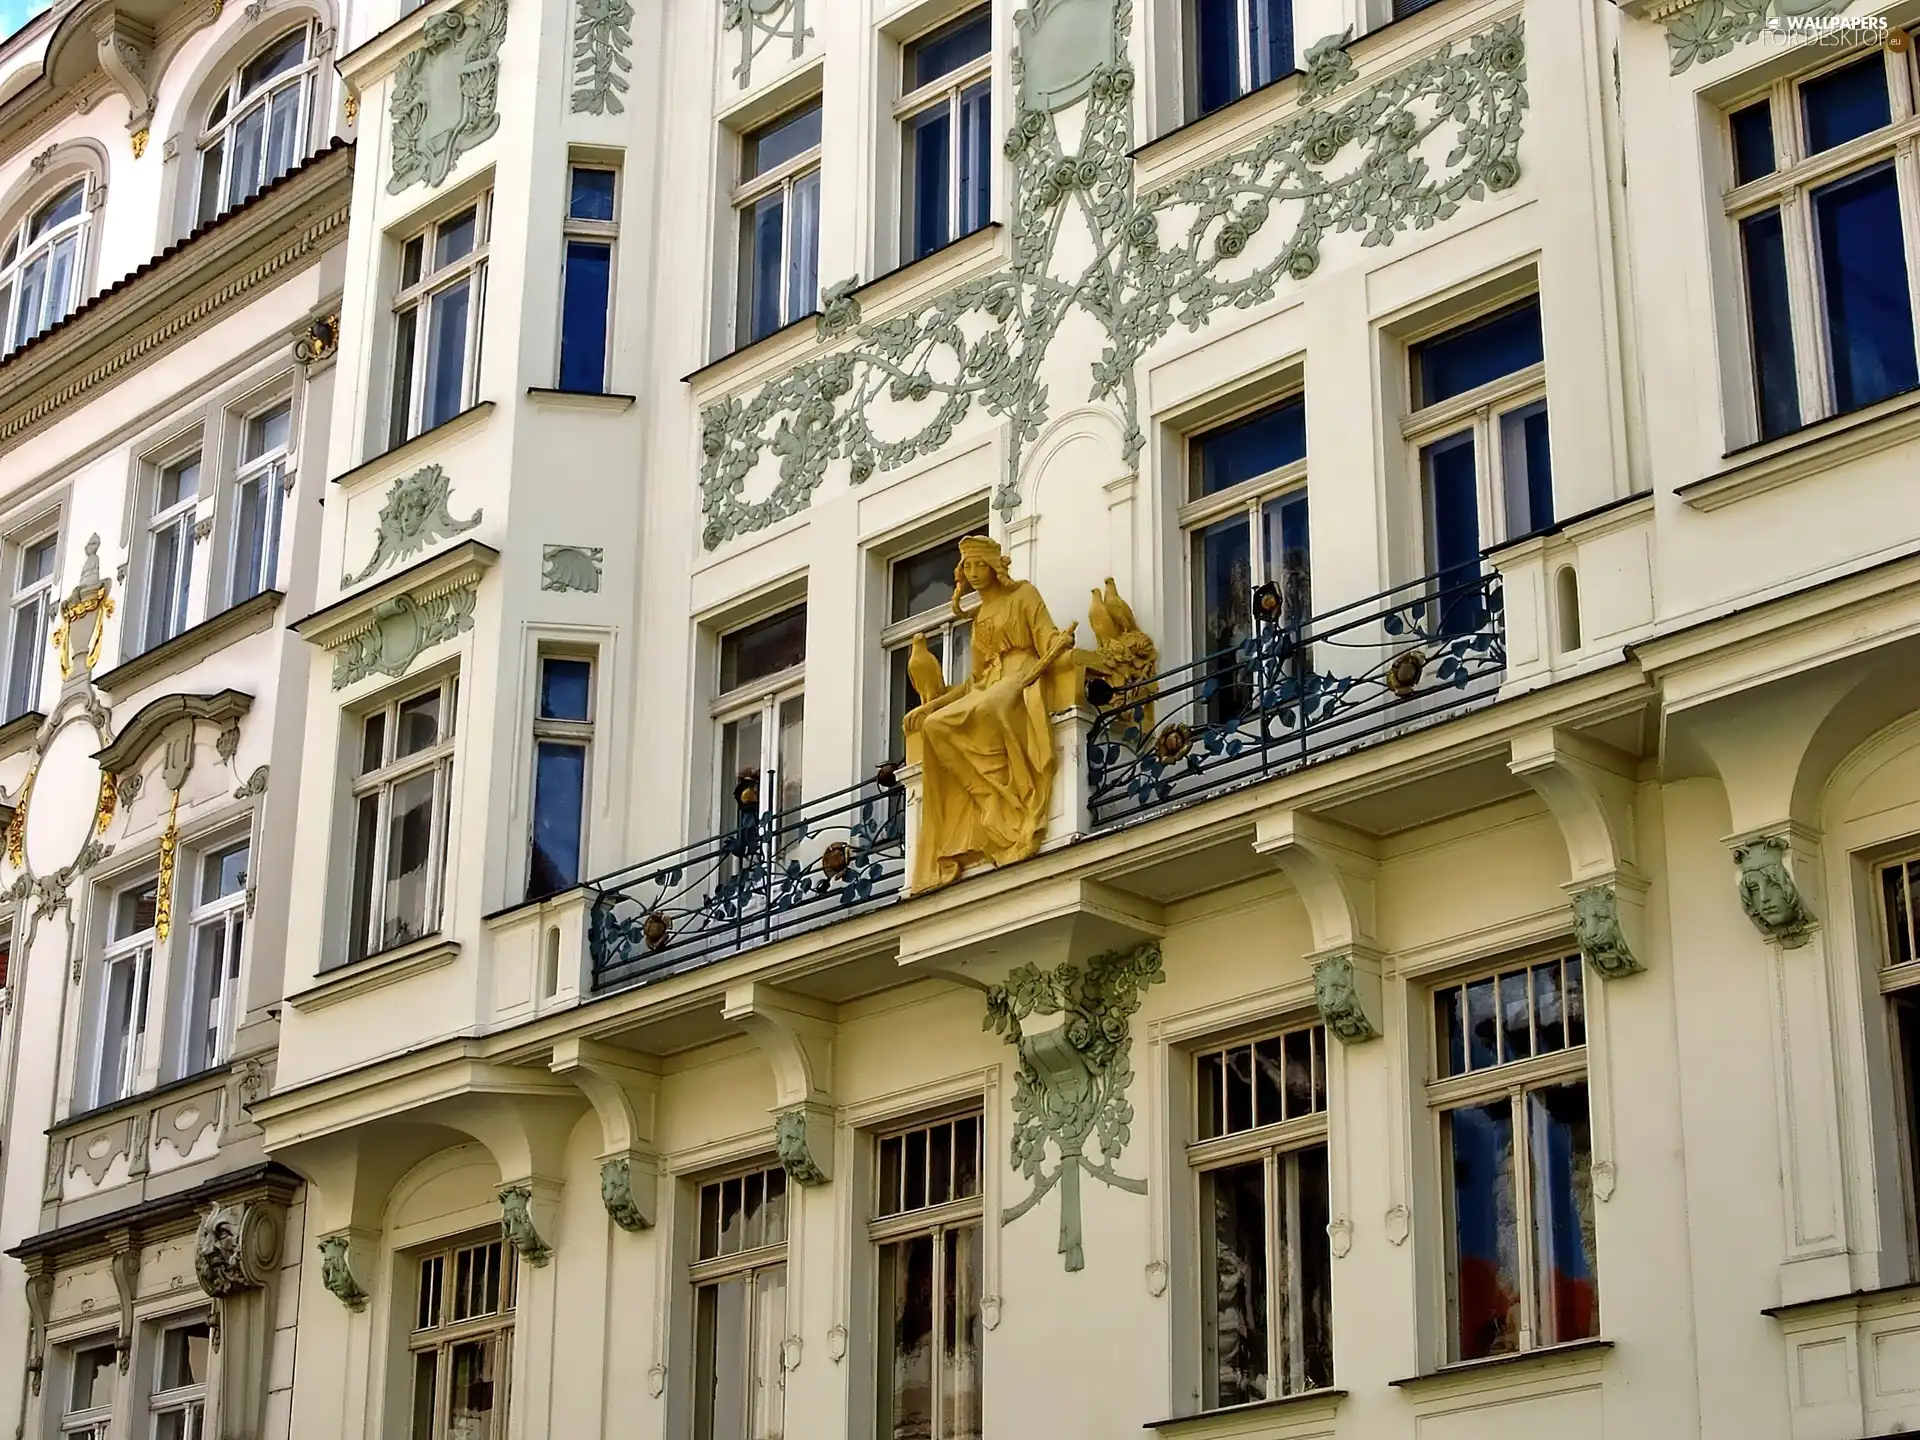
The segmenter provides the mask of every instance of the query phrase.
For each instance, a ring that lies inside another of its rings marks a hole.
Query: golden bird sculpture
[[[1151,683],[1158,667],[1157,646],[1140,627],[1130,606],[1120,595],[1113,577],[1107,577],[1103,587],[1091,588],[1088,617],[1098,648],[1084,660],[1086,670],[1103,678],[1115,693],[1124,694],[1126,704],[1139,707],[1139,724],[1152,727],[1156,687]]]
[[[1119,633],[1131,633],[1140,630],[1130,606],[1119,594],[1113,577],[1107,576],[1104,583],[1103,602]]]
[[[924,632],[913,635],[907,663],[908,677],[923,704],[931,703],[946,691],[942,664],[927,645]]]
[[[1116,619],[1100,588],[1095,587],[1091,589],[1088,615],[1089,623],[1097,645],[1103,649],[1111,645],[1122,632],[1122,627],[1116,623]]]

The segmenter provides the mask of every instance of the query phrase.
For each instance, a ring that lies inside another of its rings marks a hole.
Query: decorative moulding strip
[[[529,387],[526,393],[535,406],[621,412],[631,409],[636,402],[637,397],[628,393],[575,391],[544,387]]]
[[[1757,454],[1737,457],[1727,470],[1677,488],[1676,494],[1690,507],[1707,513],[1906,443],[1920,437],[1920,391],[1912,391],[1850,416],[1837,417],[1768,445]]]
[[[500,558],[497,549],[475,540],[466,540],[293,623],[292,628],[304,641],[326,648],[334,648],[376,623],[375,609],[405,593],[423,601],[477,581]]]
[[[157,700],[142,708],[122,729],[113,742],[93,755],[104,771],[114,774],[123,773],[142,758],[170,727],[184,720],[190,723],[203,720],[216,724],[232,723],[250,712],[253,697],[243,692],[229,688],[210,695],[170,695]]]
[[[495,410],[495,401],[482,400],[464,409],[440,424],[418,434],[399,445],[371,457],[334,478],[333,483],[349,488],[356,488],[374,479],[387,477],[417,460],[426,452],[477,426]]]
[[[0,726],[0,760],[29,749],[45,717],[44,712],[33,710],[25,712]]]
[[[94,679],[95,686],[116,700],[157,680],[172,677],[234,641],[267,629],[285,597],[282,591],[268,590],[210,617],[160,645],[128,659]]]
[[[1186,1416],[1173,1417],[1147,1423],[1143,1429],[1181,1440],[1262,1440],[1279,1433],[1272,1427],[1291,1426],[1331,1422],[1347,1392],[1333,1388],[1293,1395]]]
[[[435,936],[390,953],[375,956],[346,968],[343,972],[326,976],[313,986],[288,996],[287,1003],[302,1011],[316,1011],[444,967],[457,959],[461,951],[460,942]]]

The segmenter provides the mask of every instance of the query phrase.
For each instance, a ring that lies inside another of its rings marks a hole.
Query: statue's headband
[[[962,538],[959,542],[960,555],[963,562],[969,559],[980,559],[993,563],[1003,558],[999,544],[989,536],[979,535],[971,535]]]

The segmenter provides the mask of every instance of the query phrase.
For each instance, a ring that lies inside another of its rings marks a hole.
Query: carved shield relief
[[[1116,63],[1113,0],[1036,0],[1016,17],[1023,68],[1021,103],[1028,109],[1056,111],[1076,102],[1086,94],[1095,73]]]

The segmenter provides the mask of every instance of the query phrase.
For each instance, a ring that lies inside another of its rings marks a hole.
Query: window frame
[[[487,294],[494,192],[491,184],[468,197],[438,209],[428,218],[415,221],[391,240],[394,288],[389,303],[391,329],[387,373],[386,447],[395,448],[477,404]],[[468,284],[468,306],[463,347],[460,403],[452,414],[427,424],[434,302],[464,284]],[[434,266],[433,252],[441,231],[471,212],[476,233],[470,250],[442,265]],[[414,243],[420,244],[420,274],[411,284],[406,280],[407,252]],[[404,397],[400,370],[402,330],[410,325]]]
[[[549,898],[579,884],[585,877],[594,775],[594,738],[599,718],[598,689],[600,670],[598,653],[594,650],[543,646],[536,652],[531,732],[527,855],[524,893],[529,900]],[[546,892],[535,892],[533,866],[540,807],[540,750],[548,742],[581,749],[582,755],[577,845],[580,871],[571,884]],[[555,660],[587,664],[587,718],[581,721],[549,717],[543,713],[545,665]]]
[[[964,137],[960,120],[964,94],[983,83],[987,86],[988,132],[993,133],[993,68],[995,56],[992,7],[989,2],[958,11],[906,37],[899,45],[898,96],[892,107],[900,149],[900,257],[903,264],[919,259],[991,225],[997,147],[989,146],[986,212],[977,226],[961,231],[961,160]],[[948,234],[937,243],[921,248],[914,230],[915,201],[913,180],[916,137],[912,125],[919,117],[943,106],[948,110]],[[912,47],[938,32],[985,15],[990,33],[987,52],[920,86],[909,88],[907,68]]]
[[[971,634],[973,622],[972,611],[963,605],[962,612],[956,615],[949,600],[884,624],[878,636],[886,691],[883,706],[883,749],[880,760],[898,758],[898,747],[904,742],[899,720],[904,717],[893,716],[893,656],[909,647],[917,634],[939,635],[944,683],[950,686],[966,683],[971,677]],[[940,536],[886,559],[884,586],[885,614],[892,615],[892,581],[896,567],[947,546],[968,535],[983,532],[985,517],[975,515],[967,523],[944,529]],[[956,664],[955,635],[965,632],[967,663],[964,668]]]
[[[105,1406],[78,1411],[66,1408],[72,1404],[76,1361],[81,1354],[100,1352],[113,1356],[116,1352],[116,1342],[109,1332],[77,1337],[61,1344],[65,1398],[56,1421],[57,1433],[62,1439],[109,1440],[116,1406],[111,1398]],[[117,1374],[117,1364],[109,1362],[109,1374]],[[116,1380],[111,1385],[116,1392],[119,1388]]]
[[[235,411],[236,433],[234,471],[223,488],[231,511],[226,546],[226,603],[230,608],[269,591],[277,590],[288,499],[296,483],[299,409],[290,391],[248,405]],[[266,515],[258,586],[242,595],[243,495],[247,486],[261,484],[261,500]],[[282,407],[287,411],[286,441],[249,458],[246,450],[253,426]]]
[[[142,511],[140,539],[137,643],[130,655],[143,655],[174,639],[195,623],[195,570],[201,547],[198,513],[207,489],[210,453],[199,426],[146,458],[140,494]],[[155,569],[161,538],[170,531],[179,531],[177,555],[179,571],[169,597],[167,633],[156,633]],[[167,476],[192,465],[196,471],[194,494],[163,508],[160,490]]]
[[[250,834],[229,834],[197,846],[190,856],[196,894],[188,918],[183,987],[180,993],[180,1031],[174,1042],[172,1059],[180,1078],[215,1070],[230,1060],[238,1016],[243,1013],[239,993],[245,974],[253,878],[253,841]],[[201,933],[216,928],[222,932],[220,991],[212,1003],[207,1027],[215,1035],[211,1053],[203,1065],[193,1055],[199,1027],[195,1006],[201,963]],[[208,900],[204,894],[207,861],[240,850],[245,852],[244,880],[238,890]]]
[[[791,292],[795,187],[807,177],[822,172],[823,143],[815,145],[766,170],[749,176],[746,172],[748,147],[761,135],[771,132],[810,108],[821,109],[824,128],[823,96],[816,92],[797,101],[749,129],[738,133],[735,141],[736,179],[728,200],[734,217],[735,250],[732,339],[736,350],[759,341],[819,310],[816,230],[816,292],[804,310],[797,310]],[[776,189],[782,194],[783,213],[780,264],[780,321],[760,337],[753,334],[751,281],[754,253],[751,240],[753,207]]]
[[[300,165],[313,151],[312,135],[321,67],[319,21],[309,18],[297,26],[289,26],[247,50],[243,58],[229,68],[227,85],[201,107],[195,142],[194,197],[190,231],[240,207],[271,184]],[[243,119],[259,110],[266,110],[256,171],[258,183],[241,199],[230,200],[234,153],[233,134]],[[266,173],[270,165],[268,139],[271,133],[271,103],[277,95],[297,86],[299,94],[295,109],[294,151],[286,169],[273,176]],[[297,31],[303,35],[302,60],[248,91],[241,88],[246,69]],[[215,204],[210,212],[206,192],[208,151],[219,148]],[[215,108],[224,106],[218,119],[212,118]]]
[[[1820,277],[1812,195],[1817,191],[1885,165],[1891,167],[1903,223],[1920,216],[1920,176],[1905,160],[1920,133],[1920,71],[1910,44],[1901,52],[1884,45],[1849,47],[1830,62],[1809,67],[1722,103],[1716,120],[1726,185],[1720,199],[1735,284],[1733,305],[1743,343],[1736,351],[1740,388],[1740,405],[1730,407],[1750,443],[1774,439],[1853,411],[1839,409],[1833,366],[1833,345],[1826,321],[1826,294]],[[1765,432],[1750,278],[1744,243],[1744,221],[1777,212],[1781,230],[1799,423],[1769,436]],[[1890,123],[1816,154],[1808,154],[1801,88],[1871,56],[1882,56]],[[1774,168],[1744,184],[1739,180],[1732,117],[1762,102],[1769,106]],[[1911,331],[1916,352],[1920,352],[1920,233],[1902,233]]]
[[[443,919],[454,770],[458,746],[459,670],[448,669],[428,680],[398,689],[368,707],[352,712],[348,759],[354,770],[348,789],[347,964],[372,959],[438,934]],[[426,889],[428,901],[419,935],[389,942],[380,939],[388,922],[385,907],[391,837],[393,795],[399,786],[425,773],[435,777]],[[430,693],[440,696],[440,732],[435,742],[403,757],[396,756],[400,708]],[[354,918],[361,901],[357,891],[361,871],[358,821],[364,800],[375,799],[375,840],[368,870],[371,888],[365,899],[365,932],[356,938]],[[367,724],[376,714],[383,718],[380,766],[362,771]]]
[[[52,627],[51,615],[55,610],[60,566],[60,520],[57,514],[34,526],[25,527],[7,546],[14,584],[9,599],[8,627],[5,644],[5,683],[8,691],[0,700],[6,721],[37,711]],[[32,648],[32,667],[28,672],[25,701],[16,709],[12,692],[21,612],[31,607],[35,612]],[[27,557],[44,543],[52,546],[47,572],[33,581],[21,581]]]
[[[776,786],[759,786],[759,813],[775,816],[785,809],[797,808],[804,797],[802,777],[785,777],[779,772],[780,714],[785,703],[798,697],[802,702],[802,771],[804,767],[806,668],[803,640],[803,658],[797,663],[715,695],[708,708],[714,727],[716,781],[714,803],[717,831],[731,830],[737,811],[732,795],[741,775],[725,773],[721,758],[726,754],[726,727],[758,712],[762,723],[758,772],[763,779],[771,770]],[[731,637],[793,611],[807,609],[807,600],[801,599],[725,628],[717,638],[720,654]]]
[[[799,1187],[792,1184],[778,1160],[733,1165],[714,1174],[694,1179],[691,1212],[693,1228],[686,1274],[691,1303],[688,1312],[692,1325],[692,1361],[691,1432],[700,1440],[700,1409],[699,1382],[703,1367],[699,1330],[700,1292],[737,1279],[744,1280],[749,1309],[742,1333],[750,1356],[758,1326],[760,1293],[755,1283],[760,1275],[778,1269],[782,1277],[779,1339],[782,1350],[789,1333],[787,1302],[791,1246]],[[779,1174],[783,1195],[781,1240],[725,1254],[701,1255],[704,1192],[738,1179],[743,1185],[751,1177],[764,1177]],[[784,1357],[776,1351],[771,1383],[780,1394],[779,1405],[784,1418]],[[741,1377],[746,1415],[753,1414],[751,1387],[755,1378],[750,1369]],[[710,1440],[733,1440],[716,1434]]]
[[[607,272],[605,312],[602,318],[602,358],[600,378],[592,390],[569,389],[568,393],[606,394],[609,386],[613,355],[614,318],[618,281],[618,241],[624,194],[624,170],[618,163],[570,155],[567,168],[567,186],[562,228],[562,265],[558,335],[555,359],[556,384],[563,382],[566,349],[571,247],[577,241],[604,245],[607,250]],[[578,217],[573,214],[573,177],[579,170],[603,171],[613,177],[612,220],[600,220]]]
[[[0,238],[0,297],[0,360],[5,358],[66,318],[79,306],[85,293],[92,235],[92,217],[99,204],[102,186],[91,169],[64,177],[35,191],[37,200],[23,209],[18,219]],[[20,334],[21,277],[36,260],[50,256],[70,236],[73,240],[71,268],[68,274],[67,293],[57,306],[48,304],[51,289],[42,290],[40,302],[41,320],[30,333]],[[77,186],[81,192],[77,212],[34,233],[34,221],[54,208]]]
[[[162,1318],[152,1327],[151,1368],[152,1380],[147,1399],[148,1434],[154,1440],[160,1440],[160,1424],[165,1415],[179,1413],[198,1419],[197,1426],[183,1430],[184,1434],[206,1440],[209,1387],[207,1380],[166,1390],[160,1389],[167,1338],[174,1333],[198,1328],[209,1332],[209,1345],[211,1349],[211,1325],[206,1310],[176,1313]]]
[[[470,1234],[443,1240],[407,1252],[414,1278],[412,1323],[405,1329],[408,1399],[406,1431],[411,1440],[417,1440],[419,1356],[431,1354],[436,1358],[431,1440],[444,1440],[449,1433],[448,1416],[452,1354],[457,1346],[485,1341],[495,1345],[496,1385],[500,1401],[493,1410],[490,1440],[506,1440],[511,1412],[511,1378],[517,1314],[519,1267],[518,1251],[502,1237]],[[494,1310],[460,1319],[450,1319],[458,1259],[463,1254],[484,1253],[496,1249],[500,1256],[500,1303]],[[427,1265],[440,1262],[435,1292],[436,1307],[433,1321],[425,1325],[416,1323],[423,1318],[422,1291]]]
[[[152,1026],[154,971],[162,960],[167,939],[160,934],[159,918],[167,910],[170,897],[161,895],[158,873],[136,870],[103,887],[105,904],[98,961],[98,981],[90,1024],[93,1035],[89,1083],[90,1109],[121,1103],[137,1094]],[[131,967],[132,996],[127,1029],[122,1037],[118,1094],[108,1094],[105,1068],[110,1002],[115,967],[124,964]],[[151,885],[155,893],[155,918],[146,928],[115,937],[114,926],[120,898]]]
[[[1251,38],[1251,17],[1253,8],[1261,0],[1235,0],[1236,71],[1237,91],[1233,96],[1210,109],[1203,108],[1201,92],[1202,59],[1198,0],[1181,0],[1181,23],[1187,61],[1185,68],[1187,115],[1192,121],[1220,112],[1241,99],[1300,71],[1300,51],[1293,0],[1279,0],[1288,7],[1288,28],[1289,70],[1263,81],[1255,79]]]

